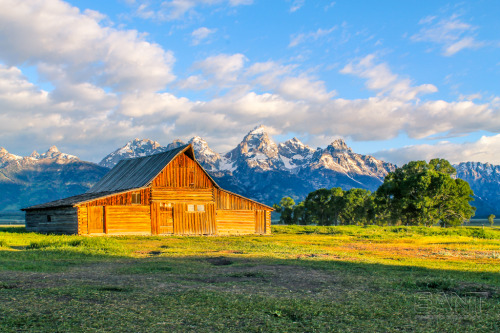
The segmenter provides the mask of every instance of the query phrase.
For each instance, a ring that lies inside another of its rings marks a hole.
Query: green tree
[[[317,224],[318,225],[331,225],[333,221],[332,217],[333,215],[331,209],[332,209],[331,202],[331,191],[327,189],[323,188],[312,192],[308,194],[304,202],[308,217],[308,222]]]
[[[302,201],[293,207],[292,219],[293,223],[293,224],[304,225],[308,224],[307,212],[304,201]]]
[[[330,189],[330,193],[329,208],[330,220],[333,222],[330,224],[338,225],[340,221],[340,215],[342,211],[343,207],[343,199],[345,192],[339,187],[334,188]]]
[[[295,205],[295,203],[293,199],[289,197],[283,197],[280,202],[278,206],[278,204],[274,204],[273,207],[274,208],[276,212],[280,213],[280,223],[285,224],[291,224],[294,222],[293,219],[293,209]]]
[[[357,189],[350,189],[344,193],[341,208],[340,215],[340,219],[343,224],[368,224],[371,222],[372,214],[373,200],[371,194],[371,192],[363,189],[355,188]]]
[[[488,220],[490,224],[490,226],[493,226],[494,224],[494,220],[496,216],[492,214],[490,214],[488,218]]]
[[[383,183],[376,192],[377,213],[393,223],[399,222],[409,225],[424,225],[429,226],[439,222],[444,226],[459,225],[473,216],[475,209],[469,202],[473,200],[473,193],[468,183],[460,179],[453,179],[456,171],[449,162],[443,159],[434,159],[427,163],[423,161],[412,161],[388,174]],[[381,209],[387,209],[385,217]]]

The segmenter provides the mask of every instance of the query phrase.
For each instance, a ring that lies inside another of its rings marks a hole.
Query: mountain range
[[[277,202],[284,196],[290,196],[296,200],[302,200],[310,192],[319,188],[341,187],[345,189],[354,188],[363,188],[373,191],[377,189],[388,173],[395,170],[396,165],[376,159],[372,156],[357,154],[341,139],[335,140],[326,147],[313,149],[296,138],[277,144],[269,137],[264,126],[259,126],[249,132],[235,148],[223,155],[212,150],[206,141],[199,137],[194,137],[188,141],[193,147],[197,160],[211,175],[218,184],[227,189],[270,205]],[[35,152],[25,158],[11,154],[2,148],[0,154],[0,211],[12,211],[27,206],[85,192],[111,168],[122,159],[144,156],[165,151],[185,144],[179,139],[165,146],[149,139],[134,139],[105,157],[97,164],[80,160],[75,156],[62,153],[54,146],[41,155]],[[477,208],[476,216],[484,216],[492,213],[500,216],[500,167],[485,163],[466,162],[455,165],[458,177],[468,181],[476,196],[474,204]]]
[[[270,138],[263,126],[259,126],[248,133],[234,149],[222,155],[215,152],[209,147],[206,141],[199,137],[193,137],[188,143],[192,144],[196,157],[200,163],[221,186],[229,190],[269,204],[277,202],[285,195],[289,195],[296,199],[301,200],[310,192],[321,187],[335,187],[350,188],[359,187],[375,190],[383,181],[386,174],[394,170],[396,165],[378,160],[371,156],[356,154],[340,139],[334,141],[324,149],[320,148],[314,149],[304,144],[297,138],[293,138],[283,143],[277,144]],[[182,144],[181,140],[176,140],[168,146],[164,147],[153,141],[135,139],[107,156],[98,164],[102,166],[111,167],[121,159],[141,156],[161,152]]]
[[[40,154],[35,151],[30,156],[22,157],[9,153],[6,149],[0,148],[0,212],[18,211],[20,208],[77,194],[85,192],[110,170],[91,162],[82,161],[75,156],[59,152],[56,146],[52,146],[47,152]]]

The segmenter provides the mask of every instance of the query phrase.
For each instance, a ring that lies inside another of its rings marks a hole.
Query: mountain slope
[[[111,168],[115,166],[120,160],[129,158],[140,157],[150,155],[156,153],[160,153],[170,149],[176,148],[176,143],[173,143],[172,146],[166,147],[162,147],[158,142],[147,139],[143,139],[141,140],[136,138],[128,143],[124,146],[120,148],[109,154],[105,157],[99,163],[99,165],[104,167]]]
[[[319,188],[341,187],[345,189],[354,188],[364,188],[373,191],[377,189],[387,174],[395,169],[395,165],[378,160],[372,156],[357,154],[340,139],[334,141],[326,147],[313,149],[294,138],[282,143],[276,144],[267,133],[265,127],[259,126],[250,131],[235,148],[225,154],[220,154],[212,150],[206,141],[199,137],[194,137],[187,142],[192,144],[197,159],[218,183],[224,188],[270,205],[277,202],[284,196],[290,196],[297,200],[302,200],[310,192]],[[184,144],[181,140],[176,140],[165,147],[154,141],[145,139],[134,139],[105,157],[98,165],[80,160],[75,156],[62,153],[54,146],[42,154],[34,152],[29,156],[23,157],[12,154],[1,147],[0,152],[0,203],[1,211],[11,211],[26,206],[85,192],[121,159],[149,155],[172,149]],[[486,216],[492,213],[500,217],[500,167],[489,164],[468,162],[455,165],[458,177],[469,182],[476,196],[474,204],[477,208],[476,216]]]
[[[62,153],[54,146],[41,155],[34,151],[30,156],[23,157],[11,154],[4,148],[0,149],[0,197],[0,211],[16,211],[21,208],[82,193],[86,191],[110,169],[92,163],[79,160],[76,156]]]
[[[487,217],[490,213],[500,217],[500,165],[492,165],[489,163],[465,162],[454,166],[457,171],[457,177],[467,181],[470,185],[475,195],[475,200],[472,204],[477,208],[476,217]]]

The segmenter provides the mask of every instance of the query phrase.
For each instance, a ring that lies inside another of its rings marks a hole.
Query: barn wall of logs
[[[63,233],[77,233],[83,235],[125,235],[129,234],[148,235],[166,235],[170,234],[191,235],[270,234],[270,208],[246,198],[218,188],[197,162],[184,153],[170,162],[151,183],[149,187],[106,196],[86,202],[79,203],[76,207],[54,209],[52,213],[56,222],[49,225],[40,219],[46,219],[46,215],[27,212],[27,228],[39,230],[59,230]]]
[[[77,209],[73,207],[61,207],[63,208],[51,209],[45,209],[26,211],[26,230],[33,232],[37,232],[47,234],[53,233],[54,234],[78,234],[78,216]]]

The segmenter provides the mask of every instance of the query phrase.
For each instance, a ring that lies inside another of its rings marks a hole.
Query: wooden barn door
[[[104,207],[102,206],[90,206],[92,207],[88,207],[88,232],[89,234],[98,233],[105,233]]]
[[[197,204],[175,203],[173,209],[173,230],[174,234],[185,235],[208,235],[217,233],[215,222],[215,205],[212,203]]]
[[[256,210],[255,213],[255,232],[261,234],[265,234],[266,232],[266,212],[263,210]]]

